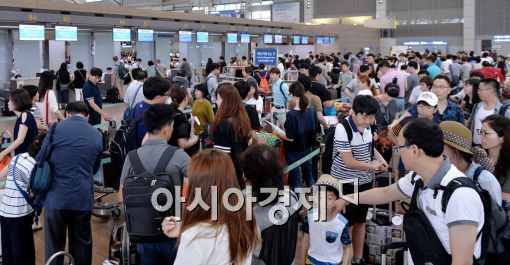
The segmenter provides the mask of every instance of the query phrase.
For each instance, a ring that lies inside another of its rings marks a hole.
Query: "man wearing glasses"
[[[415,185],[419,185],[417,205],[429,221],[441,244],[446,252],[451,255],[451,264],[472,264],[473,256],[478,259],[481,255],[481,236],[477,237],[484,224],[484,208],[480,197],[474,189],[468,188],[462,188],[454,192],[450,198],[445,212],[443,212],[441,203],[443,194],[443,190],[435,188],[439,185],[447,186],[453,179],[467,177],[452,164],[448,157],[442,155],[444,147],[442,130],[437,124],[427,119],[416,119],[407,124],[397,138],[398,148],[405,165],[411,172],[394,184],[386,187],[373,189],[357,194],[346,195],[353,201],[356,196],[359,204],[374,205],[385,204],[390,202],[408,199],[412,197]],[[426,258],[431,255],[419,257],[416,253],[420,253],[410,243],[410,252],[413,259]],[[340,199],[336,201],[338,211],[346,207],[347,201]],[[407,236],[416,237],[408,232]],[[420,231],[411,231],[419,234]]]
[[[466,123],[467,126],[471,131],[473,135],[473,145],[478,146],[481,144],[480,136],[477,132],[481,129],[482,125],[482,121],[487,117],[493,114],[497,114],[505,116],[510,118],[510,113],[508,110],[508,105],[504,105],[500,102],[499,95],[499,83],[497,80],[490,78],[485,79],[481,80],[478,91],[479,99],[480,97],[481,102],[477,103],[473,108],[472,114],[470,118]]]

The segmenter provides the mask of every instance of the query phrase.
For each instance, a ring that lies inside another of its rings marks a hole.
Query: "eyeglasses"
[[[447,86],[432,86],[432,89],[437,89],[435,88],[440,89],[447,89],[451,87]]]
[[[398,147],[396,148],[400,150],[402,148],[406,148],[412,145],[413,144],[405,144],[407,145],[395,146]]]
[[[479,135],[485,137],[487,135],[494,134],[498,134],[495,132],[488,132],[484,130],[478,129],[476,130]]]

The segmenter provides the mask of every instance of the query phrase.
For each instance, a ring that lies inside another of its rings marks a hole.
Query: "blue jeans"
[[[311,187],[315,182],[312,173],[312,161],[308,160],[302,164],[298,167],[294,169],[289,172],[289,186],[293,189],[301,187],[301,173],[308,187]],[[311,148],[306,148],[305,150],[296,152],[292,151],[285,151],[285,158],[288,166],[290,165],[311,153]]]
[[[137,243],[136,245],[137,251],[140,257],[141,263],[140,265],[152,265],[156,264],[161,265],[172,265],[174,262],[177,254],[176,241],[175,239],[170,239],[167,241],[152,243]]]
[[[405,103],[405,99],[403,98],[397,98],[396,101],[397,106],[397,110],[398,112],[402,112],[404,109]]]

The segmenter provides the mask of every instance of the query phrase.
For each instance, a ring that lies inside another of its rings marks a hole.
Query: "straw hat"
[[[338,179],[335,178],[328,174],[324,174],[320,176],[316,183],[316,185],[320,185],[329,186],[333,188],[334,188],[340,192],[339,183]]]
[[[443,121],[439,125],[443,132],[443,142],[451,147],[468,154],[474,154],[471,150],[472,142],[472,134],[470,130],[465,126],[459,122],[451,121]]]

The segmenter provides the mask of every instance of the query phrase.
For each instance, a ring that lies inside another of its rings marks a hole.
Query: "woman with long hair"
[[[54,76],[50,71],[46,71],[41,74],[39,81],[39,102],[37,104],[45,120],[48,127],[53,123],[57,122],[65,119],[63,115],[59,110],[58,102],[55,94],[53,90],[53,84]]]
[[[507,206],[510,206],[510,126],[510,119],[504,116],[498,115],[491,115],[482,120],[482,128],[477,132],[480,136],[482,147],[487,150],[488,156],[495,168],[493,173],[500,183],[502,191],[502,199],[507,202]]]
[[[62,63],[57,73],[56,77],[57,81],[56,88],[59,94],[59,101],[66,104],[69,103],[69,84],[71,83],[71,79],[70,74],[68,70],[68,64],[64,62],[65,63]]]
[[[13,151],[16,155],[27,152],[29,147],[38,133],[37,124],[34,117],[30,111],[32,107],[32,100],[26,90],[22,89],[17,89],[10,93],[8,105],[9,110],[14,112],[17,118],[14,128],[13,135],[14,141],[0,153],[0,162],[7,155]]]
[[[285,129],[285,135],[279,135],[284,141],[285,157],[287,164],[290,165],[301,159],[311,153],[313,145],[316,140],[316,136],[318,121],[315,111],[309,104],[309,100],[305,95],[305,90],[302,84],[296,81],[292,83],[289,90],[292,97],[290,100],[294,102],[295,107],[287,112],[286,117],[286,121],[284,125]],[[289,184],[293,189],[301,187],[301,172],[308,187],[311,187],[315,182],[312,173],[312,162],[309,160],[299,167],[294,169],[289,172]]]
[[[359,91],[357,95],[365,95],[376,96],[380,94],[380,91],[371,85],[371,81],[369,77],[367,76],[359,76],[358,79],[358,87]]]
[[[240,187],[236,178],[236,174],[233,163],[224,152],[213,149],[206,149],[193,157],[190,161],[188,172],[188,192],[186,196],[187,207],[183,207],[182,221],[180,223],[178,217],[166,217],[162,224],[163,233],[172,238],[178,237],[178,251],[174,265],[205,264],[250,265],[253,253],[260,241],[255,220],[248,220],[246,205],[242,194],[226,196],[231,188],[240,191]],[[189,205],[198,199],[213,208],[206,210],[200,206],[190,209]],[[226,208],[241,204],[240,209],[233,210]],[[212,203],[216,199],[217,207]]]
[[[198,141],[198,137],[191,133],[191,126],[188,120],[188,116],[183,112],[188,104],[188,93],[187,89],[180,86],[172,86],[170,93],[172,100],[172,106],[175,112],[174,117],[173,133],[168,144],[179,147],[183,149],[191,156],[195,151],[193,147]]]
[[[237,90],[232,84],[226,83],[221,83],[217,89],[217,100],[218,110],[216,114],[215,120],[212,126],[211,131],[215,143],[214,147],[229,154],[234,164],[238,180],[241,187],[244,188],[244,182],[240,165],[240,156],[242,153],[248,146],[251,136],[251,126],[249,118],[241,98]]]
[[[213,62],[212,58],[208,58],[207,61],[207,63],[205,68],[206,72],[206,76],[210,74],[210,73],[213,69],[212,68],[214,62]]]

